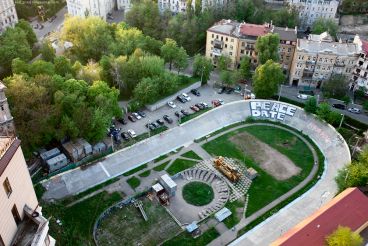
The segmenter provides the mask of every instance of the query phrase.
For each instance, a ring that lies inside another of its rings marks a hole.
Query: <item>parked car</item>
[[[169,123],[169,124],[173,123],[173,120],[167,115],[165,115],[164,114],[163,119]]]
[[[347,107],[343,104],[333,104],[332,106],[335,108],[345,110],[346,108]]]
[[[174,102],[171,101],[167,103],[169,107],[174,108],[176,108],[176,104],[175,106]]]
[[[190,106],[190,108],[191,109],[196,112],[200,111],[200,109],[194,105]]]
[[[174,114],[178,117],[180,118],[181,116],[180,112],[178,111],[177,110]]]
[[[186,101],[191,101],[191,99],[186,93],[182,93],[182,97],[184,97]]]
[[[211,103],[215,106],[213,107],[217,107],[220,106],[224,104],[223,100],[219,99],[217,100],[213,100]]]
[[[226,88],[225,92],[227,93],[225,94],[230,94],[235,90],[233,88],[229,87],[227,88]]]
[[[116,144],[120,144],[121,142],[121,136],[118,132],[118,134],[113,135],[113,139]]]
[[[223,87],[218,90],[218,94],[220,94],[224,93],[224,92],[226,88],[224,87]]]
[[[205,108],[201,103],[197,103],[197,104],[194,105],[201,110]]]
[[[136,120],[132,115],[128,115],[128,119],[133,122],[137,121]]]
[[[241,86],[237,86],[234,90],[234,92],[240,94],[242,90]]]
[[[121,118],[117,120],[119,122],[124,125],[128,124],[127,123],[127,121],[125,119]]]
[[[183,115],[185,115],[186,116],[191,114],[187,111],[183,109],[180,111]]]
[[[193,94],[196,96],[200,96],[200,92],[196,89],[192,89],[191,92]]]
[[[348,111],[352,113],[359,114],[361,113],[361,110],[357,108],[351,107],[353,108],[349,108]]]
[[[242,79],[238,81],[239,83],[248,84],[248,81],[246,79]]]
[[[225,102],[221,99],[218,99],[219,102],[222,106],[224,103]]]
[[[156,122],[160,125],[164,125],[164,121],[161,119],[157,119],[157,121]]]
[[[156,128],[155,125],[154,125],[151,123],[147,123],[146,126],[149,130],[154,130]]]
[[[177,96],[177,100],[181,102],[182,103],[186,103],[187,101],[182,95],[178,95],[180,96]]]
[[[134,130],[130,129],[127,131],[128,133],[131,137],[131,138],[135,138],[137,136]]]
[[[138,111],[137,114],[142,117],[144,117],[142,118],[146,117],[146,114],[142,111]]]
[[[131,114],[138,120],[140,120],[142,118],[138,113],[134,112]]]
[[[203,102],[199,103],[201,104],[206,108],[210,107],[209,106],[207,103]]]
[[[122,132],[121,135],[122,138],[127,141],[128,140],[130,139],[130,135],[126,132]]]
[[[299,94],[298,93],[297,98],[304,100],[308,99],[308,95],[303,94]]]

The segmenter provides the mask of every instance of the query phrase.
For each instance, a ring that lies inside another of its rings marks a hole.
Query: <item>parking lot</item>
[[[128,122],[125,126],[116,121],[116,128],[121,128],[121,132],[125,132],[130,129],[134,130],[136,133],[138,135],[148,131],[146,124],[154,122],[158,119],[163,119],[163,115],[168,115],[173,121],[172,125],[165,121],[165,125],[170,128],[177,126],[179,123],[179,119],[174,113],[183,109],[192,114],[194,111],[190,109],[190,106],[202,102],[206,102],[210,107],[212,100],[221,99],[226,103],[234,101],[241,100],[243,97],[238,93],[233,92],[230,94],[223,93],[219,94],[216,89],[208,85],[206,85],[199,88],[200,96],[196,96],[190,92],[187,93],[190,98],[191,96],[191,101],[184,103],[182,103],[177,100],[173,101],[177,108],[172,108],[167,105],[164,106],[155,111],[151,112],[147,110],[142,111],[146,114],[146,117],[131,123],[126,114],[124,119]]]

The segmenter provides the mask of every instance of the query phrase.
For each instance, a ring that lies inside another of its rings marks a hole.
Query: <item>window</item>
[[[232,52],[229,52],[230,57],[232,54]]]
[[[12,192],[12,189],[9,181],[7,177],[3,183],[3,186],[6,193],[9,198]]]
[[[233,46],[231,44],[230,47],[231,51],[233,48]]]
[[[231,42],[234,42],[234,39],[231,39]]]
[[[5,244],[0,234],[0,246],[5,246]]]
[[[228,41],[228,40],[227,36],[225,40]]]
[[[214,38],[214,34],[212,34],[212,38]]]
[[[244,50],[240,50],[242,51],[239,53],[244,54]]]
[[[15,204],[14,205],[11,211],[16,224],[19,225],[21,221],[21,219]]]

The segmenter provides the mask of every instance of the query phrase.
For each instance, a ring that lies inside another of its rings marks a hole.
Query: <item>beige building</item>
[[[334,74],[340,74],[350,78],[357,60],[360,53],[360,41],[358,35],[355,39],[353,43],[334,42],[329,34],[325,32],[319,35],[309,35],[308,39],[298,39],[289,78],[290,85],[297,86],[309,86],[319,88],[323,82],[329,79]]]
[[[0,82],[0,136],[15,136],[15,129],[12,115],[11,114],[7,100],[5,93],[6,88],[5,85]]]
[[[42,246],[55,245],[55,240],[48,235],[49,223],[47,219],[42,216],[41,209],[38,203],[36,196],[20,145],[20,140],[14,138],[0,137],[0,181],[1,185],[0,190],[0,246],[7,246],[11,245],[24,246]]]
[[[357,90],[358,89],[363,89],[366,93],[367,95],[368,91],[368,41],[366,41],[362,40],[362,49],[353,71],[351,89]]]
[[[14,27],[15,25],[18,21],[17,13],[16,12],[15,5],[13,0],[0,0],[0,33],[1,33],[6,30],[6,28],[10,27]]]
[[[258,37],[271,33],[277,33],[280,37],[280,45],[279,49],[280,57],[280,62],[286,73],[289,71],[294,53],[297,37],[297,33],[296,28],[294,29],[276,27],[271,24],[257,25],[258,24],[241,23],[230,20],[222,20],[211,27],[207,30],[206,51],[206,57],[211,59],[214,65],[217,66],[218,58],[223,55],[230,57],[231,60],[230,69],[238,68],[240,61],[243,56],[249,56],[253,65],[256,66],[258,62],[257,53],[255,49],[256,41]]]

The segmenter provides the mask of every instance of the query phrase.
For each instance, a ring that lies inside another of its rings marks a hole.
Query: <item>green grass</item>
[[[212,109],[211,107],[207,108],[201,110],[197,112],[195,112],[186,116],[183,116],[180,120],[180,124],[181,124],[190,120],[197,117],[202,114]]]
[[[131,187],[133,189],[137,188],[140,184],[140,182],[139,178],[138,178],[134,176],[132,177],[128,179],[127,178],[127,182]]]
[[[230,229],[240,222],[241,217],[238,216],[236,210],[239,208],[243,208],[245,204],[244,203],[244,202],[240,200],[235,200],[237,201],[231,202],[228,201],[225,205],[225,207],[229,209],[232,213],[230,216],[223,221],[223,222],[229,230]]]
[[[194,161],[180,159],[176,159],[166,171],[171,175],[173,175],[182,171],[190,168],[194,166],[194,165],[198,163]]]
[[[58,245],[94,245],[92,234],[94,224],[98,216],[106,209],[122,199],[121,195],[116,192],[109,194],[106,192],[102,192],[70,207],[65,207],[64,201],[53,204],[42,204],[42,212],[47,219],[51,217],[50,224],[50,229],[49,233],[57,240]],[[62,226],[56,225],[56,219],[61,220]]]
[[[212,187],[205,183],[201,182],[194,181],[187,184],[183,187],[182,192],[184,200],[188,203],[197,206],[201,206],[209,204],[213,199],[214,197],[214,193]]]
[[[202,158],[195,153],[195,152],[191,150],[192,151],[189,151],[181,155],[183,157],[194,159],[198,160],[202,160]]]
[[[167,166],[170,161],[166,161],[168,162],[165,162],[153,168],[153,170],[158,172],[164,170],[166,166]]]
[[[192,245],[199,246],[204,246],[208,244],[215,239],[220,235],[216,230],[215,228],[211,228],[205,232],[200,236],[199,237],[194,239],[190,234],[185,231],[180,234],[177,236],[162,244],[162,246],[188,246]]]
[[[290,190],[307,177],[311,170],[314,164],[312,154],[307,145],[298,138],[295,141],[295,135],[284,130],[267,126],[249,126],[228,133],[204,144],[203,147],[207,152],[215,156],[221,155],[244,161],[247,167],[252,167],[257,171],[259,175],[249,189],[249,201],[246,213],[246,216],[249,216]],[[248,156],[244,155],[242,151],[233,143],[228,138],[245,131],[248,132],[262,141],[269,144],[269,145],[288,157],[293,162],[302,169],[299,174],[284,181],[279,181],[263,170]],[[295,143],[285,147],[281,144],[287,141]]]
[[[147,170],[139,174],[140,177],[148,177],[150,175],[151,171],[152,170]]]
[[[126,176],[126,177],[131,175],[144,169],[148,167],[148,166],[149,165],[146,164],[142,165],[127,172],[122,175],[125,176]]]
[[[164,155],[162,155],[155,159],[154,160],[153,162],[156,163],[167,158],[169,156],[166,154]]]

